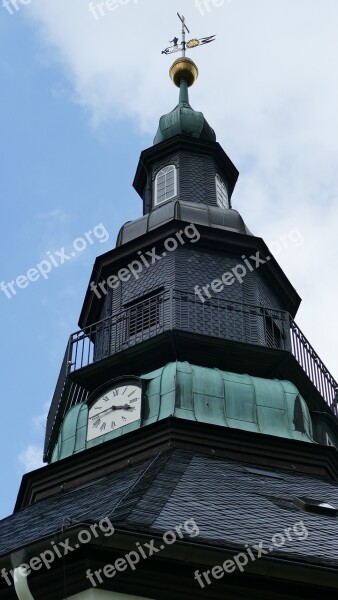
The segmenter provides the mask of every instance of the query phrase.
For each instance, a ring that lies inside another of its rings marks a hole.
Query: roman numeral
[[[97,428],[100,424],[101,422],[101,421],[99,418],[97,421],[93,423],[93,427]]]
[[[116,428],[116,424],[115,421],[112,421],[111,426],[112,429]]]
[[[108,402],[109,400],[108,396],[104,396],[102,399],[103,401]]]
[[[119,395],[119,389],[115,389],[114,391],[113,389],[113,396],[115,397]]]
[[[104,431],[106,428],[106,423],[103,423],[100,428],[101,431]]]
[[[122,416],[122,420],[125,421],[127,420],[126,417]]]

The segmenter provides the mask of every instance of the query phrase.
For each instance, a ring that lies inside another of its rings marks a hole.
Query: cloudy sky
[[[141,202],[131,185],[140,151],[151,145],[160,115],[175,107],[178,92],[167,78],[171,60],[160,52],[180,30],[176,10],[185,15],[193,37],[217,34],[217,42],[192,51],[201,73],[198,82],[191,92],[191,106],[204,112],[224,148],[240,171],[240,178],[232,201],[252,231],[266,240],[303,300],[296,320],[337,380],[338,370],[335,347],[338,331],[337,323],[338,129],[337,37],[338,5],[335,0],[181,0],[177,7],[167,0],[117,0],[113,11],[106,4],[81,0],[16,0],[18,11],[10,0],[6,6],[0,6],[0,76],[1,96],[0,131],[1,157],[0,165],[1,191],[0,281],[10,282],[48,258],[70,248],[75,240],[102,223],[109,236],[98,236],[75,256],[11,297],[0,291],[2,396],[1,445],[1,469],[0,518],[12,511],[22,474],[41,465],[45,415],[52,396],[69,334],[77,329],[77,322],[95,256],[113,248],[121,224],[141,215]]]

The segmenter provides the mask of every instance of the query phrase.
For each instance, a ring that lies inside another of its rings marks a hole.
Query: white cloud
[[[70,215],[66,213],[66,212],[59,208],[56,208],[46,213],[39,213],[36,218],[46,221],[50,221],[54,226],[55,222],[59,223],[63,223],[67,222],[70,218]]]
[[[192,0],[181,0],[180,9],[187,18],[193,37],[217,34],[217,42],[191,52],[200,69],[200,78],[191,93],[191,106],[203,111],[218,135],[218,139],[242,173],[233,201],[252,231],[268,240],[275,240],[297,226],[305,238],[304,245],[281,253],[277,259],[305,301],[297,320],[330,369],[337,372],[335,347],[338,325],[332,321],[338,292],[337,277],[338,170],[337,165],[338,124],[337,120],[338,92],[335,63],[338,49],[336,28],[338,9],[337,0],[254,0],[237,0],[218,7],[209,4],[211,10],[202,16]],[[177,91],[167,78],[171,58],[161,55],[161,51],[181,28],[171,2],[148,0],[131,1],[96,21],[89,12],[87,0],[35,0],[24,10],[34,21],[44,41],[40,59],[45,62],[59,60],[70,83],[69,98],[81,105],[94,127],[100,127],[107,121],[128,117],[143,131],[154,136],[160,115],[172,109],[177,101]]]
[[[43,448],[35,443],[31,443],[19,454],[18,459],[19,463],[24,467],[25,472],[29,472],[35,470],[44,466],[43,459]],[[49,410],[50,402],[43,404],[41,413],[32,417],[32,433],[37,440],[39,441],[44,438],[47,415]]]
[[[29,445],[18,457],[19,462],[24,466],[25,472],[29,472],[40,468],[44,466],[42,458],[43,456],[43,448],[33,445]]]

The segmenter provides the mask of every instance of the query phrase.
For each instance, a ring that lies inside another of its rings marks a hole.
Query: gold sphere
[[[170,69],[170,76],[172,80],[177,87],[180,87],[180,83],[182,79],[186,79],[188,87],[190,87],[194,84],[198,77],[198,69],[195,63],[190,59],[185,57],[181,57],[174,62]]]

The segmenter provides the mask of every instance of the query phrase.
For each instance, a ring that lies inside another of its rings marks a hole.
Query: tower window
[[[160,328],[160,308],[162,300],[162,294],[157,294],[150,297],[142,302],[139,301],[128,309],[127,320],[127,339],[129,339],[140,335],[145,337],[149,336],[151,330],[156,331]]]
[[[332,440],[328,433],[325,433],[325,441],[327,446],[335,447],[335,445]]]
[[[155,181],[155,206],[160,204],[177,196],[177,168],[173,165],[169,165],[160,170],[157,175]]]
[[[275,348],[284,348],[282,331],[280,329],[273,319],[269,315],[265,319],[265,328],[266,342],[267,346]]]
[[[321,514],[336,516],[338,515],[338,509],[326,501],[322,500],[314,499],[306,497],[294,497],[293,501],[297,506],[305,511]]]
[[[217,174],[216,177],[216,187],[217,203],[221,208],[228,209],[229,207],[229,200],[228,191],[226,186],[222,178]]]
[[[299,395],[298,395],[295,401],[294,410],[294,420],[295,430],[302,433],[306,433],[306,430],[304,420],[304,415],[303,413],[301,401]]]

